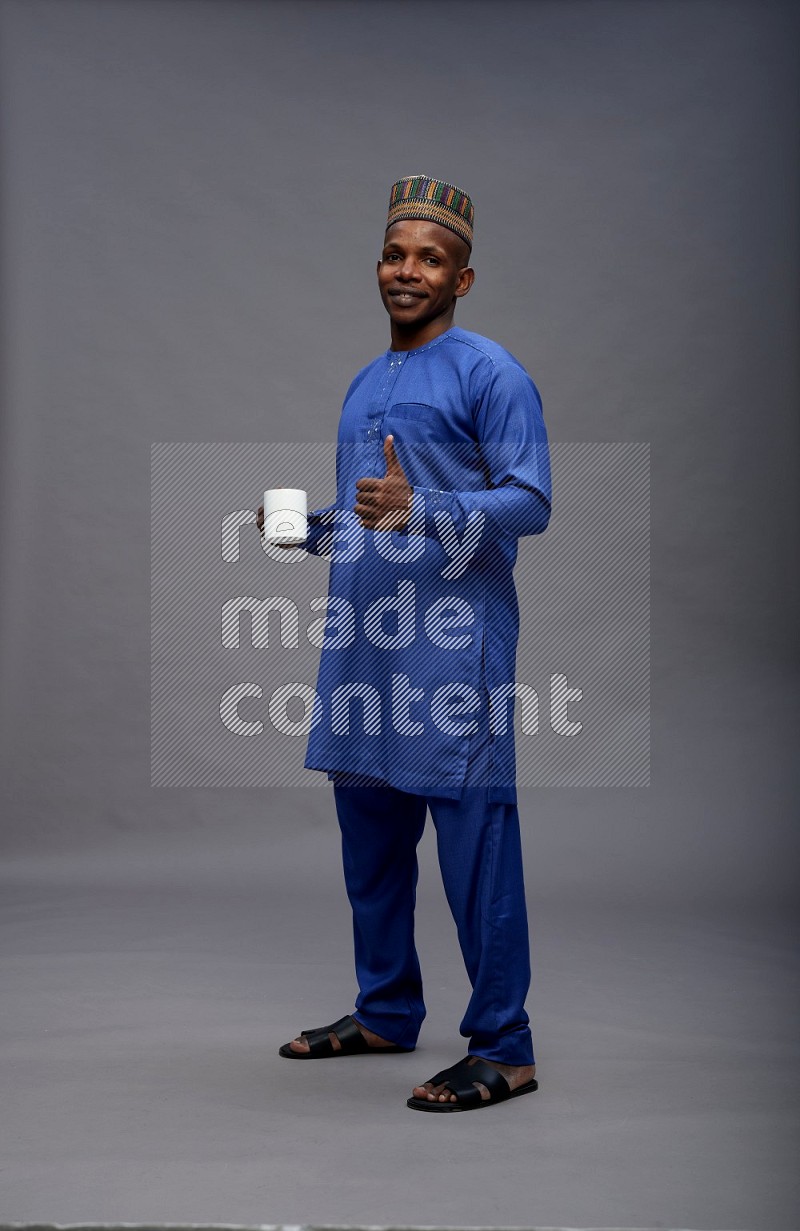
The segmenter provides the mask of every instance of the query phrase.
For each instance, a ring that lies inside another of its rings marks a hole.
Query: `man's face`
[[[403,220],[392,225],[386,232],[384,247],[377,268],[379,288],[382,300],[394,326],[408,333],[420,332],[453,310],[455,299],[466,294],[471,287],[474,275],[469,266],[469,248],[457,235],[437,223],[423,220]]]

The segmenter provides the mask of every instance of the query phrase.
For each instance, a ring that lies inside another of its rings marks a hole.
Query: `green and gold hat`
[[[471,199],[462,189],[439,180],[421,175],[403,177],[394,184],[391,191],[387,227],[398,221],[409,219],[421,219],[435,222],[450,229],[472,247],[474,208]]]

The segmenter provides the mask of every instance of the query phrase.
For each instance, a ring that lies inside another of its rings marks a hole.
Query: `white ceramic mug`
[[[307,494],[303,489],[277,488],[264,491],[264,540],[270,544],[279,544],[294,545],[303,543],[307,536]]]

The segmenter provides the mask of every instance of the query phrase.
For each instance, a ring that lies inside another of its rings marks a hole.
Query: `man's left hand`
[[[386,460],[386,474],[384,478],[363,478],[356,481],[357,499],[354,511],[366,529],[395,530],[405,525],[410,515],[410,498],[412,491],[395,451],[393,438],[390,434],[384,441],[384,453]]]

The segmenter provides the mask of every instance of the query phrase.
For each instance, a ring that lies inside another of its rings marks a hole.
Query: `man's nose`
[[[396,276],[401,280],[411,280],[418,279],[419,275],[415,261],[411,258],[407,256],[396,270]]]

